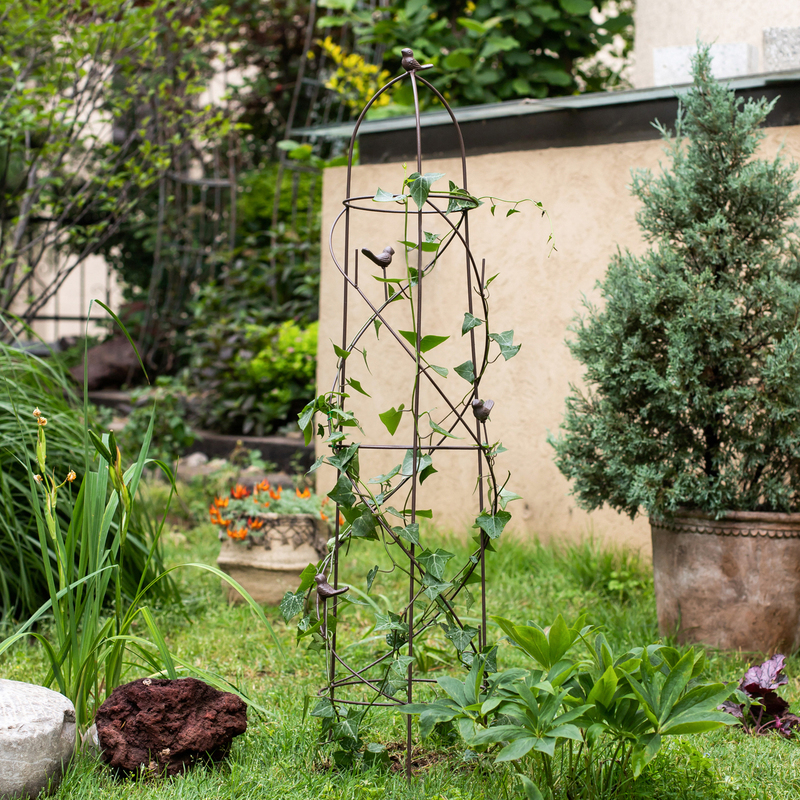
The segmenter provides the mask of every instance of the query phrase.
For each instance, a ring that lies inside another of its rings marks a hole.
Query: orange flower
[[[301,499],[305,499],[310,497],[310,490],[311,489],[307,488],[301,492],[297,487],[296,489],[296,496]]]
[[[238,540],[242,540],[246,538],[247,534],[247,527],[243,527],[236,530],[228,529],[228,536]]]
[[[261,491],[268,491],[270,488],[270,483],[265,479],[258,484],[255,488]]]
[[[231,496],[235,499],[243,499],[250,496],[251,492],[247,488],[240,484],[236,484],[236,485],[231,491]]]
[[[262,504],[264,508],[268,508],[270,505],[271,504],[267,501],[266,501]]]
[[[209,512],[211,521],[217,523],[221,520],[221,516],[219,510],[216,505],[212,504],[209,508]]]
[[[282,486],[277,486],[277,492],[271,489],[270,488],[269,493],[270,497],[274,500],[279,500],[281,496],[282,490]]]
[[[320,518],[324,521],[327,521],[328,519],[327,515],[321,512],[320,514]]]
[[[248,518],[248,526],[252,529],[256,530],[261,529],[264,525],[264,521],[259,519]]]
[[[343,526],[345,523],[345,519],[341,513],[339,515],[339,522],[340,526]]]
[[[327,505],[330,501],[330,498],[326,496],[322,501],[321,504],[323,506]]]
[[[216,497],[215,500],[215,505],[219,508],[227,507],[229,503],[229,498],[225,497]]]

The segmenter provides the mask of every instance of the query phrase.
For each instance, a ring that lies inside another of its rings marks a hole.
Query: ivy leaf
[[[347,380],[347,384],[349,385],[358,392],[368,397],[371,397],[363,388],[360,382],[352,378]]]
[[[405,199],[404,198],[404,195],[397,195],[378,188],[378,189],[373,199],[374,202],[391,202]]]
[[[424,233],[425,239],[422,243],[418,244],[414,242],[405,240],[399,240],[399,243],[404,246],[409,250],[414,250],[418,248],[424,252],[434,252],[438,250],[441,243],[435,238],[428,238],[437,236],[434,234]]]
[[[302,611],[304,605],[305,595],[305,591],[300,591],[296,593],[289,591],[284,596],[280,603],[280,610],[285,621],[288,622],[295,616]]]
[[[462,324],[462,336],[474,328],[483,324],[483,320],[476,317],[469,312],[465,312],[464,316],[464,320]]]
[[[376,339],[379,339],[379,331],[382,324],[381,320],[376,317],[373,321],[373,323],[375,330],[376,335]]]
[[[457,439],[461,439],[464,437],[459,437],[449,432],[437,423],[432,420],[429,415],[429,425],[431,429],[440,434],[446,437],[451,438]]]
[[[402,404],[396,409],[393,407],[387,411],[379,414],[379,418],[386,427],[392,437],[396,431],[402,417],[402,413],[404,408],[404,404]]]
[[[414,662],[414,658],[412,656],[402,655],[398,655],[391,665],[391,671],[401,679],[407,680],[408,672],[408,667]]]
[[[345,350],[332,342],[335,353],[338,357],[342,359],[346,359],[351,354],[350,351]]]
[[[336,716],[334,707],[329,698],[321,698],[319,701],[310,713],[311,716],[315,717],[332,719]]]
[[[430,464],[423,469],[420,473],[420,484],[424,483],[426,479],[432,475],[437,473],[439,471],[434,468],[432,464]]]
[[[327,495],[332,500],[339,505],[345,508],[351,508],[356,501],[356,499],[351,489],[352,485],[346,474],[342,473],[339,477],[335,486]]]
[[[448,370],[446,368],[430,364],[429,367],[436,372],[441,376],[446,378],[448,374]]]
[[[387,482],[399,473],[401,469],[401,465],[398,464],[393,468],[388,473],[376,476],[368,481],[369,484],[382,484]]]
[[[499,500],[501,509],[505,510],[507,503],[511,502],[518,499],[521,499],[521,495],[518,494],[510,490],[504,489],[500,490],[499,496]]]
[[[434,348],[448,339],[450,336],[439,336],[430,334],[422,337],[420,341],[420,352],[424,353]],[[397,330],[413,347],[416,348],[416,333],[412,331]]]
[[[445,635],[454,645],[459,654],[468,648],[472,640],[478,633],[478,629],[470,626],[466,626],[462,629],[454,625],[449,628]]]
[[[468,360],[458,366],[454,367],[454,371],[461,377],[470,383],[474,383],[475,379],[474,365],[472,361]]]
[[[378,565],[376,565],[368,571],[366,580],[367,586],[367,594],[371,591],[372,586],[379,569]]]
[[[359,720],[356,718],[349,718],[342,717],[340,721],[333,726],[333,736],[337,739],[346,739],[354,742],[358,742],[358,736]]]
[[[408,627],[406,623],[402,622],[400,616],[392,612],[386,614],[376,613],[376,618],[375,631],[396,630],[404,633],[408,633]]]
[[[521,345],[513,345],[513,339],[514,331],[510,330],[500,333],[490,333],[489,338],[495,341],[499,344],[501,353],[506,361],[513,357],[520,349]]]
[[[359,443],[355,443],[344,449],[340,450],[332,456],[327,459],[328,463],[339,470],[344,470],[349,462],[353,459],[356,454],[359,447]]]
[[[479,200],[471,195],[466,190],[459,188],[453,181],[449,181],[449,192],[451,196],[449,200],[446,212],[447,214],[457,211],[470,210],[482,204]]]
[[[432,601],[433,601],[448,589],[452,587],[453,583],[440,581],[432,576],[428,572],[423,576],[424,594]]]
[[[415,545],[420,545],[419,528],[419,523],[411,523],[404,528],[398,527],[393,529],[398,536],[398,537]]]
[[[413,471],[413,450],[409,449],[406,452],[401,470],[401,474],[407,477],[412,475]],[[417,464],[417,473],[421,472],[432,463],[432,457],[427,454],[423,454],[418,451]]]
[[[307,403],[298,418],[298,424],[304,435],[305,446],[308,446],[313,438],[313,416],[317,408],[317,398]]]
[[[495,539],[499,538],[505,526],[511,518],[511,513],[504,511],[500,511],[495,515],[490,515],[487,511],[483,511],[476,519],[476,525],[488,535],[490,539]]]
[[[420,210],[427,200],[432,184],[437,180],[445,176],[443,173],[428,173],[424,175],[419,175],[419,173],[413,173],[408,180],[410,195]]]
[[[418,562],[425,568],[426,572],[438,580],[442,580],[447,562],[454,557],[454,554],[448,552],[438,547],[435,551],[425,550],[417,557]]]
[[[297,593],[304,592],[313,585],[315,576],[317,573],[317,567],[313,564],[308,564],[300,574],[300,585]]]
[[[325,456],[321,456],[316,459],[313,465],[309,469],[306,474],[309,475],[316,471],[322,464],[325,460]]]
[[[374,540],[379,539],[375,530],[376,525],[376,521],[375,517],[369,509],[365,509],[363,513],[351,524],[351,536],[354,538],[360,538]]]

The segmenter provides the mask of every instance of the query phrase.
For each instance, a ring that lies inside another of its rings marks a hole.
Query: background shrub
[[[318,326],[316,322],[303,327],[291,319],[279,325],[262,325],[235,320],[226,320],[208,326],[202,335],[197,334],[187,379],[191,390],[195,392],[195,410],[202,426],[224,433],[262,435],[275,431],[288,420],[293,421],[315,392],[316,347]]]

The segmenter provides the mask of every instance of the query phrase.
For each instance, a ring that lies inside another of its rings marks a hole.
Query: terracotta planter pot
[[[329,533],[327,525],[324,521],[309,514],[295,515],[263,514],[258,517],[265,523],[262,531],[264,542],[260,544],[249,544],[224,537],[217,563],[218,567],[237,581],[257,602],[268,605],[278,605],[286,592],[296,590],[300,582],[300,573],[311,563],[316,564],[319,560]],[[244,602],[243,597],[224,580],[222,584],[231,603]]]
[[[660,634],[676,633],[680,643],[697,642],[720,648],[769,653],[777,651],[792,652],[800,646],[800,513],[729,512],[719,521],[699,512],[684,512],[667,521],[651,518],[655,588]]]

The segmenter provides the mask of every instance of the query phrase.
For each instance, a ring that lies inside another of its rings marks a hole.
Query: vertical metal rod
[[[335,525],[333,571],[333,588],[339,588],[339,550],[340,516],[339,503],[335,507]],[[348,311],[348,262],[345,258],[345,273],[343,286],[342,350],[346,349],[347,345]],[[332,656],[330,666],[330,697],[332,704],[336,695],[334,685],[336,670],[336,659]],[[339,391],[344,394],[346,383],[346,361],[343,360],[340,375]],[[331,651],[333,655],[336,651],[338,625],[335,625],[331,638]],[[332,598],[333,616],[337,621],[338,597]],[[357,265],[358,255],[356,250],[355,261],[357,272]],[[342,397],[342,408],[344,405],[344,398]],[[340,431],[342,427],[340,423],[338,427]],[[341,475],[341,470],[337,473]]]
[[[417,213],[417,295],[416,322],[416,361],[413,412],[411,499],[411,519],[412,525],[416,520],[416,506],[417,502],[419,445],[418,426],[420,403],[421,365],[420,359],[422,316],[423,255],[421,245],[423,237],[422,226],[423,222],[422,209],[418,208]],[[410,75],[414,100],[416,135],[417,172],[422,175],[422,150],[419,100],[415,74],[411,70]],[[413,634],[415,585],[414,576],[414,568],[412,563],[409,572],[409,599],[407,623],[409,628],[408,655],[413,658],[414,638]],[[406,776],[409,781],[412,776],[412,732],[410,714],[407,721]],[[412,663],[408,666],[408,688],[407,695],[409,703],[413,702]],[[413,542],[410,547],[411,558],[415,557],[415,547]]]

